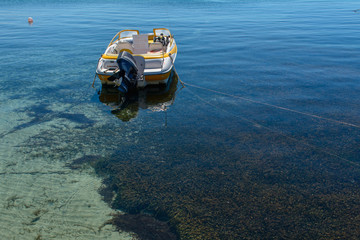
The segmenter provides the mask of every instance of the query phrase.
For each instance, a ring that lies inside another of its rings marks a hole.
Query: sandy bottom
[[[101,199],[97,191],[101,184],[101,180],[88,173],[77,174],[69,172],[57,173],[53,171],[32,172],[10,172],[1,176],[1,183],[0,192],[1,196],[0,203],[0,239],[35,239],[38,237],[45,239],[53,238],[60,239],[131,239],[130,235],[126,233],[120,235],[112,226],[104,223],[111,218],[110,214],[114,213]]]
[[[2,113],[5,117],[0,119],[0,177],[0,239],[134,239],[133,235],[124,232],[120,233],[111,225],[106,223],[116,211],[110,208],[102,199],[98,192],[101,185],[101,179],[97,177],[91,168],[79,170],[72,170],[65,165],[73,158],[54,157],[50,158],[46,151],[52,152],[52,149],[43,148],[42,152],[27,154],[22,150],[29,139],[34,138],[45,129],[55,126],[66,129],[70,129],[75,126],[70,122],[55,117],[46,121],[47,115],[41,116],[39,123],[35,123],[36,116],[29,117],[29,113],[17,112],[12,110],[17,107],[7,103],[7,108],[2,108]],[[75,151],[74,156],[83,154]],[[34,150],[40,148],[33,145]],[[62,141],[64,145],[70,143]],[[33,146],[26,146],[27,150]],[[57,148],[62,144],[56,144]]]

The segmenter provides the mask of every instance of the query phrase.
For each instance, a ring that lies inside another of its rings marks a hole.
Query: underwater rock
[[[79,169],[83,168],[85,164],[91,164],[101,159],[101,156],[90,155],[86,155],[79,158],[75,159],[70,163],[69,163],[64,166],[68,167],[73,170]]]
[[[134,232],[140,240],[176,240],[177,238],[175,234],[171,230],[167,222],[160,221],[149,215],[145,214],[116,214],[109,223],[115,225],[117,229],[129,232]]]

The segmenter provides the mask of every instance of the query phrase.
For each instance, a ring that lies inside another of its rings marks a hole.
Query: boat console
[[[163,32],[162,34],[161,32],[160,36],[156,37],[155,35],[154,40],[154,42],[159,42],[163,44],[163,46],[167,46],[169,44],[170,40],[170,36],[166,37],[168,36],[164,36]]]

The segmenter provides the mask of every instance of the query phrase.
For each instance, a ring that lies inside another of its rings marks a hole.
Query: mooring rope
[[[263,105],[279,109],[286,111],[292,112],[303,115],[311,117],[328,121],[348,126],[353,127],[360,129],[360,126],[355,124],[337,120],[316,115],[311,113],[303,112],[296,110],[276,105],[267,103],[240,96],[227,93],[219,91],[204,87],[184,82],[180,80],[181,83],[188,86],[208,91],[227,96],[240,99],[246,101]]]
[[[214,104],[213,104],[199,96],[192,91],[190,90],[193,94],[193,96],[197,97],[199,99],[203,102],[209,105],[226,113],[231,114],[238,117],[244,121],[252,124],[255,126],[259,126],[269,131],[278,133],[282,136],[287,138],[293,141],[312,148],[317,150],[321,152],[339,159],[349,163],[353,165],[360,166],[360,164],[347,159],[336,154],[328,150],[319,147],[309,143],[302,140],[297,139],[296,137],[290,136],[287,134],[279,130],[275,130],[271,128],[267,127],[252,120],[246,118],[237,114],[231,112],[219,107]]]

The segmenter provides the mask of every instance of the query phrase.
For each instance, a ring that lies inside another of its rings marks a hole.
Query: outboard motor
[[[144,77],[145,59],[141,56],[134,56],[126,51],[121,51],[118,56],[117,63],[119,68],[113,75],[109,77],[108,81],[114,81],[115,85],[118,87],[121,92],[126,93],[136,88],[139,81],[144,81]]]

